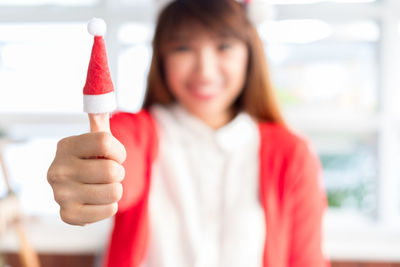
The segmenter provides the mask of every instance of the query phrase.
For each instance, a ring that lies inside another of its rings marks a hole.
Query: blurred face
[[[191,113],[213,128],[217,128],[222,126],[231,120],[233,116],[233,110],[232,105],[241,92],[245,82],[248,57],[247,45],[236,38],[220,36],[195,28],[190,35],[183,33],[179,35],[168,45],[164,59],[166,80],[167,85],[170,91],[183,106]]]

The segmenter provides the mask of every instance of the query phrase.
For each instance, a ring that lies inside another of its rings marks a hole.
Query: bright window
[[[379,28],[373,22],[351,23],[347,25],[331,25],[319,20],[295,20],[289,21],[285,20],[266,24],[260,27],[260,33],[267,42],[266,51],[268,59],[269,58],[273,76],[278,95],[285,109],[305,112],[342,113],[360,113],[367,115],[375,112],[378,104],[378,81],[377,63]]]
[[[152,51],[150,44],[153,33],[153,28],[150,24],[136,23],[130,23],[121,27],[118,36],[122,46],[121,52],[119,56],[118,67],[119,71],[118,76],[118,99],[119,107],[123,110],[134,111],[138,111],[142,104],[145,94],[145,90],[147,83],[146,79],[150,64]]]
[[[367,133],[335,132],[330,131],[329,133],[310,133],[310,137],[317,148],[324,171],[324,181],[327,192],[329,207],[337,209],[346,209],[360,212],[366,215],[371,216],[375,214],[377,207],[378,165],[377,156],[377,140],[376,135]]]
[[[0,7],[1,5],[10,6],[31,6],[50,5],[71,6],[80,6],[91,5],[95,4],[99,2],[99,0],[0,0]]]
[[[271,2],[277,5],[299,4],[306,4],[325,3],[342,3],[346,4],[353,3],[369,3],[377,1],[375,0],[272,0]]]
[[[379,100],[378,61],[380,29],[374,21],[357,21],[345,23],[329,23],[322,20],[298,19],[267,22],[259,27],[259,31],[266,44],[266,51],[278,97],[288,119],[307,134],[317,148],[324,170],[324,179],[330,207],[337,209],[350,209],[371,217],[377,210],[378,163],[378,149],[377,128],[374,128],[374,118],[378,111]],[[357,123],[364,122],[360,130],[355,127],[348,127],[352,120]],[[314,127],[306,127],[308,122],[314,122]]]
[[[46,112],[50,113],[61,112],[80,112],[82,108],[81,93],[85,79],[85,73],[87,69],[91,46],[91,37],[82,29],[86,27],[85,23],[58,23],[0,24],[0,89],[0,112]]]
[[[324,169],[324,180],[328,193],[329,202],[332,209],[353,211],[378,220],[388,220],[395,214],[400,215],[400,170],[399,166],[400,136],[399,80],[400,58],[398,51],[400,37],[399,14],[389,11],[393,9],[393,1],[346,0],[277,0],[274,19],[259,26],[259,31],[264,41],[274,84],[285,115],[292,125],[309,136],[320,156]],[[74,132],[83,132],[87,125],[80,120],[76,122],[66,119],[82,113],[82,93],[93,38],[86,32],[86,21],[98,12],[103,15],[108,25],[106,40],[109,56],[109,61],[120,109],[135,111],[139,109],[145,93],[146,79],[151,58],[151,40],[153,33],[155,12],[148,12],[159,8],[149,1],[141,0],[30,1],[26,0],[0,0],[0,4],[12,9],[13,13],[0,10],[0,132],[24,138],[26,142],[8,147],[5,153],[15,188],[22,196],[26,210],[32,213],[55,212],[54,205],[41,205],[45,202],[54,202],[44,177],[54,152],[56,140]],[[30,190],[41,192],[41,199],[34,200]],[[41,19],[36,18],[34,5],[40,5]],[[18,123],[8,120],[10,114],[18,116]],[[5,185],[0,183],[0,195]],[[25,16],[30,9],[33,15]],[[32,158],[37,163],[33,167]]]
[[[57,142],[57,138],[36,138],[31,140],[7,146],[3,152],[8,175],[10,179],[11,186],[20,198],[20,202],[25,214],[30,215],[42,215],[57,214],[59,209],[53,198],[53,193],[49,184],[47,183],[46,176],[47,171],[46,166],[50,166],[55,154],[55,150]],[[6,194],[5,187],[1,187],[0,196]],[[1,181],[3,182],[2,175],[0,175]]]

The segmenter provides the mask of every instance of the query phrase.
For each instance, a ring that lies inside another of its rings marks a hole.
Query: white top
[[[262,261],[266,231],[264,212],[260,201],[259,178],[259,133],[257,124],[247,113],[241,113],[228,124],[217,130],[212,129],[178,105],[168,107],[156,106],[150,110],[155,119],[159,138],[159,154],[153,165],[149,202],[150,226],[150,240],[147,258],[144,267],[262,267]]]

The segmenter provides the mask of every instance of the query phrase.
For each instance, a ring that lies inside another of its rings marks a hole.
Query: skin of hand
[[[60,215],[62,220],[69,224],[81,226],[108,218],[114,215],[118,209],[118,202],[122,196],[122,186],[121,182],[125,175],[125,171],[122,165],[126,157],[126,151],[123,145],[114,137],[110,133],[104,132],[95,132],[64,138],[58,142],[56,154],[47,174],[47,179],[53,190],[55,201],[60,205]]]

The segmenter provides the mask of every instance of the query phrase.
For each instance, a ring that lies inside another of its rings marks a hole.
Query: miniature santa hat
[[[87,75],[86,83],[83,89],[84,98],[84,111],[91,114],[98,113],[106,113],[114,111],[116,108],[116,102],[114,89],[109,69],[105,44],[103,37],[106,31],[106,25],[103,19],[94,18],[89,21],[87,28],[90,34],[95,36],[90,60]]]

